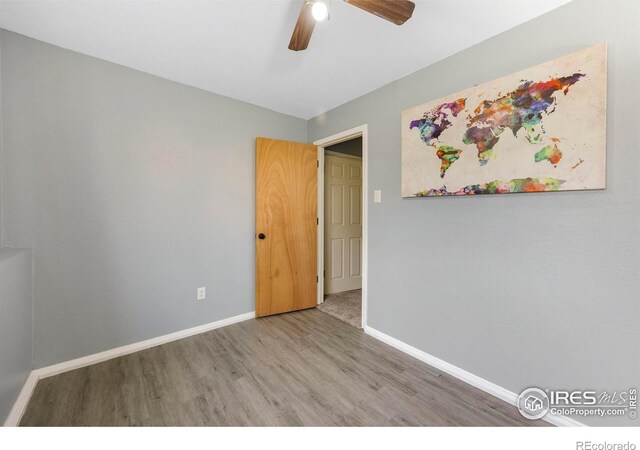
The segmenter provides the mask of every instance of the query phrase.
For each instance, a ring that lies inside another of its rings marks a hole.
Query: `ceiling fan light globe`
[[[321,21],[325,20],[328,16],[328,8],[326,3],[322,1],[314,1],[312,7],[312,14],[313,18],[317,21]]]

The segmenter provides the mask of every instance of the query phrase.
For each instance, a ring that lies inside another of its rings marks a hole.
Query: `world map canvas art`
[[[597,189],[605,189],[606,137],[606,79],[607,69],[606,44],[601,44],[569,55],[407,110],[402,112],[402,197],[421,197]]]

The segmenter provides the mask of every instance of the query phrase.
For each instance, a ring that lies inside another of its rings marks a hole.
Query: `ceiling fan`
[[[288,48],[295,51],[305,50],[309,43],[316,21],[321,21],[328,17],[328,9],[326,0],[305,0],[300,11]],[[407,0],[343,0],[347,3],[391,22],[397,25],[401,25],[411,18],[415,7],[414,2]]]

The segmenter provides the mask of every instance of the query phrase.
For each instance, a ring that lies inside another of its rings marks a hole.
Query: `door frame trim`
[[[324,152],[326,147],[362,136],[362,234],[362,329],[366,329],[367,323],[368,289],[368,125],[364,124],[313,142],[318,148],[318,237],[318,278],[317,303],[322,304],[324,297],[324,278],[323,274],[324,266]]]

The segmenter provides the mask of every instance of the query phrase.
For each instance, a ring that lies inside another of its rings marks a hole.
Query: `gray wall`
[[[306,121],[165,80],[2,30],[0,34],[2,43],[2,100],[4,145],[2,170],[3,246],[35,248],[34,329],[34,364],[36,368],[248,312],[254,311],[254,191],[255,137],[261,136],[306,142]],[[196,302],[196,287],[207,286],[207,300]]]
[[[3,424],[32,368],[32,261],[31,250],[9,249],[0,249],[0,426]]]
[[[308,121],[308,138],[313,141],[365,123],[369,125],[369,326],[515,392],[531,387],[625,390],[640,383],[640,264],[640,190],[637,185],[640,168],[638,113],[640,102],[640,2],[578,0]],[[603,41],[609,42],[608,145],[607,166],[608,186],[605,191],[482,196],[461,198],[401,199],[400,116],[401,110],[581,49]],[[589,425],[638,423],[625,418],[583,419]],[[373,189],[383,190],[383,204],[371,204]]]
[[[3,131],[2,120],[2,60],[2,35],[0,31],[0,249],[2,246],[3,222],[2,217],[2,212],[3,208],[2,201],[3,196],[2,193],[2,185],[3,187],[2,178],[2,141],[3,143],[2,135]]]
[[[330,146],[325,148],[325,150],[333,151],[339,153],[354,156],[362,157],[362,137],[357,138],[353,139]]]

